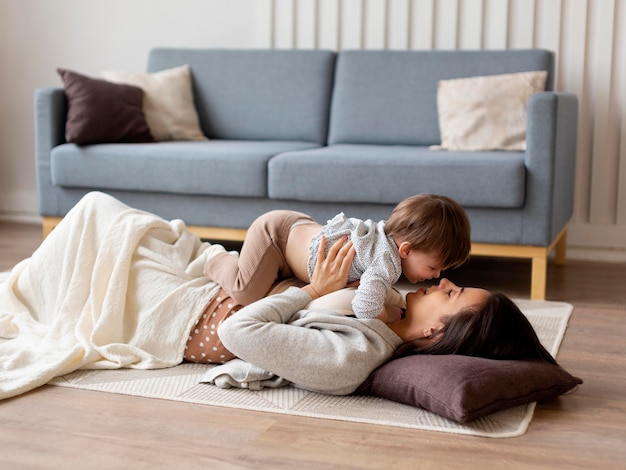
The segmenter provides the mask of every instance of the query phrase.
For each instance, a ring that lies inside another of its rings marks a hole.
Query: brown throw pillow
[[[81,145],[100,143],[143,143],[155,141],[151,134],[142,108],[143,92],[141,88],[135,86],[120,84],[116,84],[103,80],[91,78],[73,71],[60,68],[57,70],[62,79],[68,103],[65,136],[67,141]]]
[[[456,355],[414,355],[393,360],[376,369],[355,393],[374,396],[410,405],[417,406],[454,421],[464,423],[498,411],[536,401],[550,399],[567,392],[582,383],[581,379],[571,375],[560,366],[537,360],[494,360]]]
[[[182,66],[151,73],[124,71],[103,71],[103,77],[112,82],[132,85],[140,87],[144,92],[143,109],[152,134],[157,141],[171,140],[208,140],[201,130],[194,102],[190,67],[186,65]]]

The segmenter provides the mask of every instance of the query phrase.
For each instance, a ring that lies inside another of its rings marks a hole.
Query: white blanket
[[[166,221],[154,215],[133,209],[102,193],[90,193],[82,199],[44,241],[32,257],[19,263],[0,286],[0,351],[0,399],[20,394],[44,384],[53,378],[79,369],[152,368],[169,367],[181,363],[189,331],[218,289],[217,285],[203,277],[202,268],[207,258],[225,248],[205,243],[186,230],[182,221]]]

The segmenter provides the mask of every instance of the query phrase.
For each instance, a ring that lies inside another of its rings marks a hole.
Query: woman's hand
[[[355,250],[351,241],[347,241],[347,237],[344,237],[336,242],[330,249],[327,255],[325,254],[326,240],[322,235],[320,242],[316,264],[309,284],[303,288],[313,300],[327,294],[346,287],[349,271],[355,255]]]

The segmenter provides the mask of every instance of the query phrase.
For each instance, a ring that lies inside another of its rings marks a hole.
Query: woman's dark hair
[[[541,343],[535,331],[527,318],[510,298],[503,294],[492,292],[485,304],[462,311],[453,316],[443,319],[444,326],[432,335],[441,337],[435,342],[416,341],[406,345],[406,348],[398,352],[402,355],[415,354],[430,354],[434,355],[453,354],[472,356],[493,359],[540,359],[555,364],[555,360]]]

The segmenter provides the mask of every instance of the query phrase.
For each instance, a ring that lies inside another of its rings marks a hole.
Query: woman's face
[[[462,288],[457,286],[449,280],[442,278],[438,285],[434,285],[426,289],[421,288],[406,295],[406,316],[416,327],[416,332],[420,337],[428,336],[444,326],[440,318],[453,316],[457,313],[470,307],[483,304],[488,298],[490,294],[487,290],[476,288]]]

